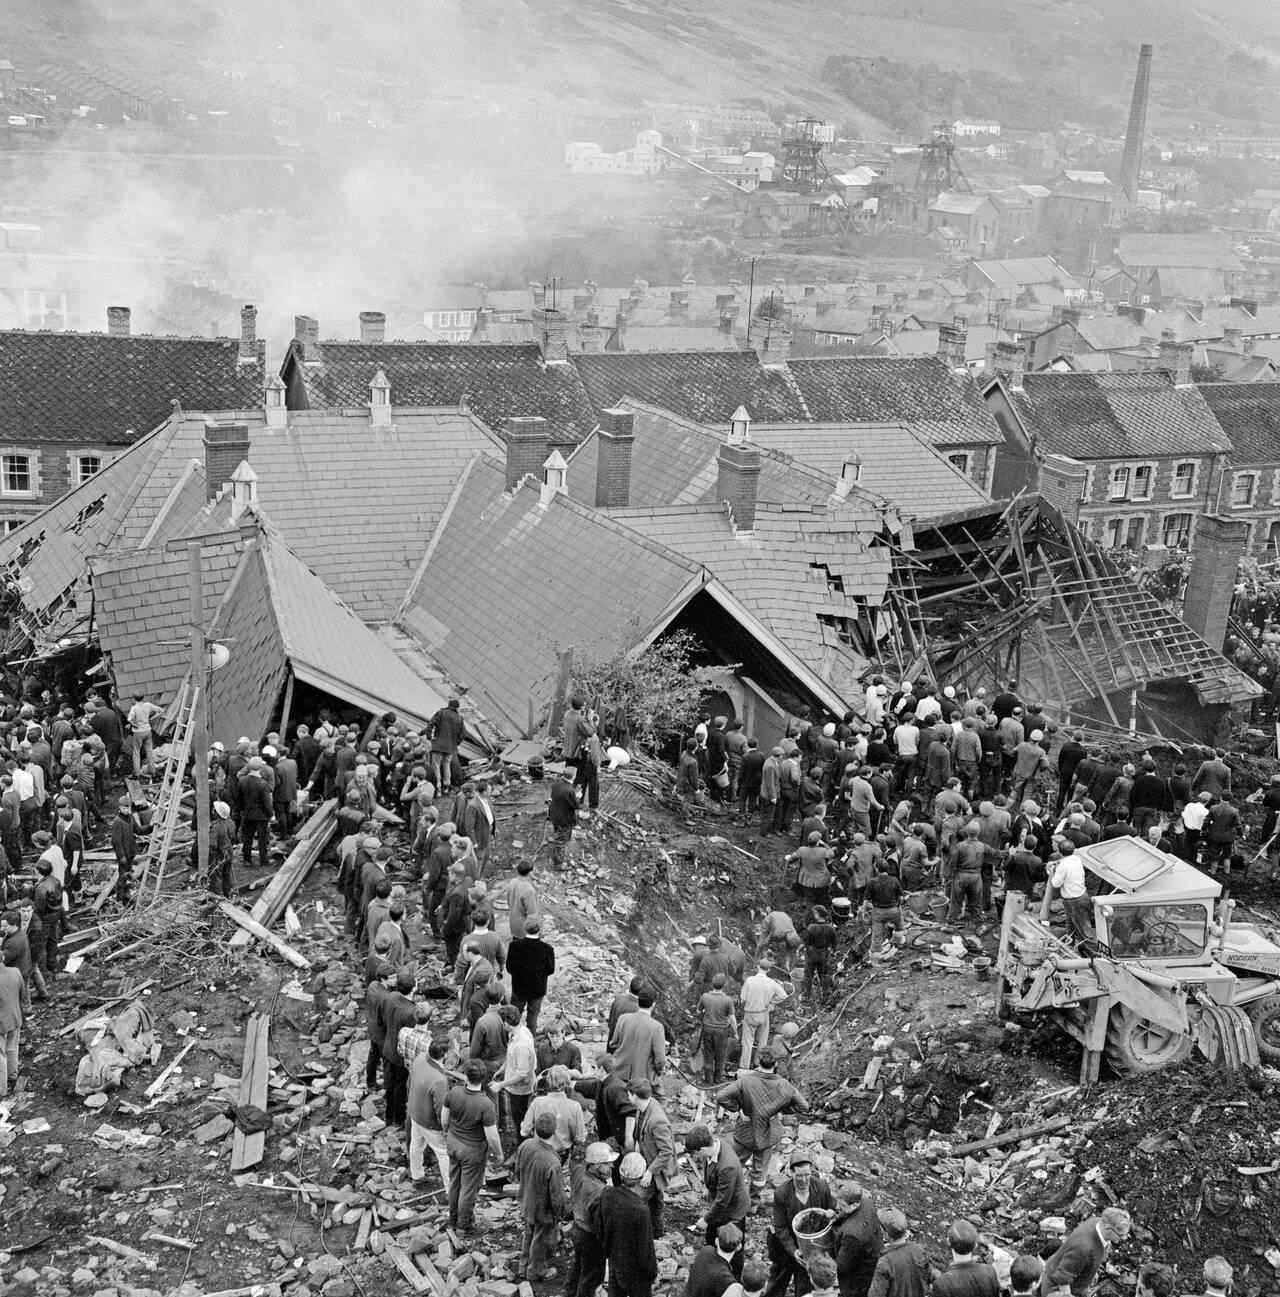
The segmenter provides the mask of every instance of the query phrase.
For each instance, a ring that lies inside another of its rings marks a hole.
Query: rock
[[[79,1288],[86,1287],[97,1281],[97,1275],[93,1270],[82,1266],[73,1271],[71,1278],[72,1286]]]
[[[296,1254],[296,1249],[292,1243],[285,1239],[282,1239],[277,1242],[277,1250],[281,1256],[288,1260],[292,1260]]]
[[[234,1122],[224,1114],[218,1114],[196,1129],[193,1135],[195,1142],[204,1145],[223,1138],[234,1129]]]
[[[321,1290],[325,1297],[354,1297],[355,1288],[352,1282],[344,1277],[335,1277],[324,1283]]]
[[[341,1261],[336,1257],[326,1254],[318,1257],[311,1261],[307,1267],[308,1273],[314,1279],[326,1280],[341,1275],[344,1270]]]
[[[104,1108],[109,1100],[107,1095],[103,1093],[94,1093],[85,1097],[84,1102],[84,1106],[93,1110]]]

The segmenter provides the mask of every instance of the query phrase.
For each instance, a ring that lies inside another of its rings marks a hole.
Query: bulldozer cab
[[[1183,861],[1134,836],[1092,844],[1077,853],[1087,871],[1098,877],[1099,885],[1094,901],[1098,933],[1115,959],[1154,961],[1177,965],[1199,965],[1210,958],[1214,906],[1222,891],[1220,883]]]

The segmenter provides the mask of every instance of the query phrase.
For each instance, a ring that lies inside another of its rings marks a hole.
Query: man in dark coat
[[[619,1166],[620,1184],[605,1189],[591,1209],[591,1217],[609,1268],[609,1297],[651,1297],[653,1283],[658,1273],[652,1226],[648,1209],[641,1197],[641,1182],[646,1170],[644,1158],[638,1153],[632,1152],[623,1157]]]
[[[1069,1234],[1057,1251],[1046,1262],[1041,1277],[1039,1290],[1042,1297],[1086,1297],[1112,1243],[1128,1238],[1132,1219],[1127,1211],[1115,1207],[1105,1209],[1100,1216],[1087,1218]]]
[[[256,840],[260,868],[267,869],[269,862],[268,827],[273,817],[272,790],[264,775],[266,765],[261,757],[254,757],[249,760],[243,773],[239,778],[239,803],[242,831],[242,860],[247,868],[251,863],[252,848]]]
[[[882,1235],[875,1204],[870,1194],[857,1182],[848,1181],[841,1184],[837,1192],[836,1215],[834,1226],[835,1256],[841,1297],[867,1297],[876,1266],[883,1248]]]
[[[562,870],[566,862],[573,831],[578,821],[578,804],[573,785],[564,773],[556,776],[552,783],[549,796],[547,817],[552,831],[552,864],[555,869]]]
[[[784,1297],[790,1285],[794,1282],[796,1297],[804,1297],[813,1287],[791,1224],[799,1213],[807,1209],[833,1210],[834,1202],[830,1189],[822,1179],[814,1174],[811,1157],[807,1151],[798,1148],[790,1158],[791,1177],[774,1190],[771,1228],[766,1240],[771,1269],[765,1297]]]

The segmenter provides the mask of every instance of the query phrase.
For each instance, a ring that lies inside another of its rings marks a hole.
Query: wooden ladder
[[[190,751],[192,722],[196,707],[201,704],[201,688],[184,686],[177,708],[174,734],[170,743],[156,806],[156,812],[134,903],[140,908],[147,903],[149,890],[152,901],[159,898],[168,856],[179,817],[183,791],[183,777]]]

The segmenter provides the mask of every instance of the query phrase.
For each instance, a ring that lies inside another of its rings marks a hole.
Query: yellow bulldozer
[[[1280,947],[1255,924],[1231,921],[1235,902],[1223,898],[1219,880],[1134,836],[1095,843],[1076,851],[1088,877],[1094,929],[1092,938],[1072,941],[1049,923],[1051,892],[1038,912],[1030,911],[1022,894],[1006,895],[996,976],[996,1014],[1052,1014],[1083,1047],[1081,1084],[1097,1081],[1103,1057],[1119,1075],[1143,1074],[1178,1063],[1196,1049],[1227,1068],[1280,1062]]]

